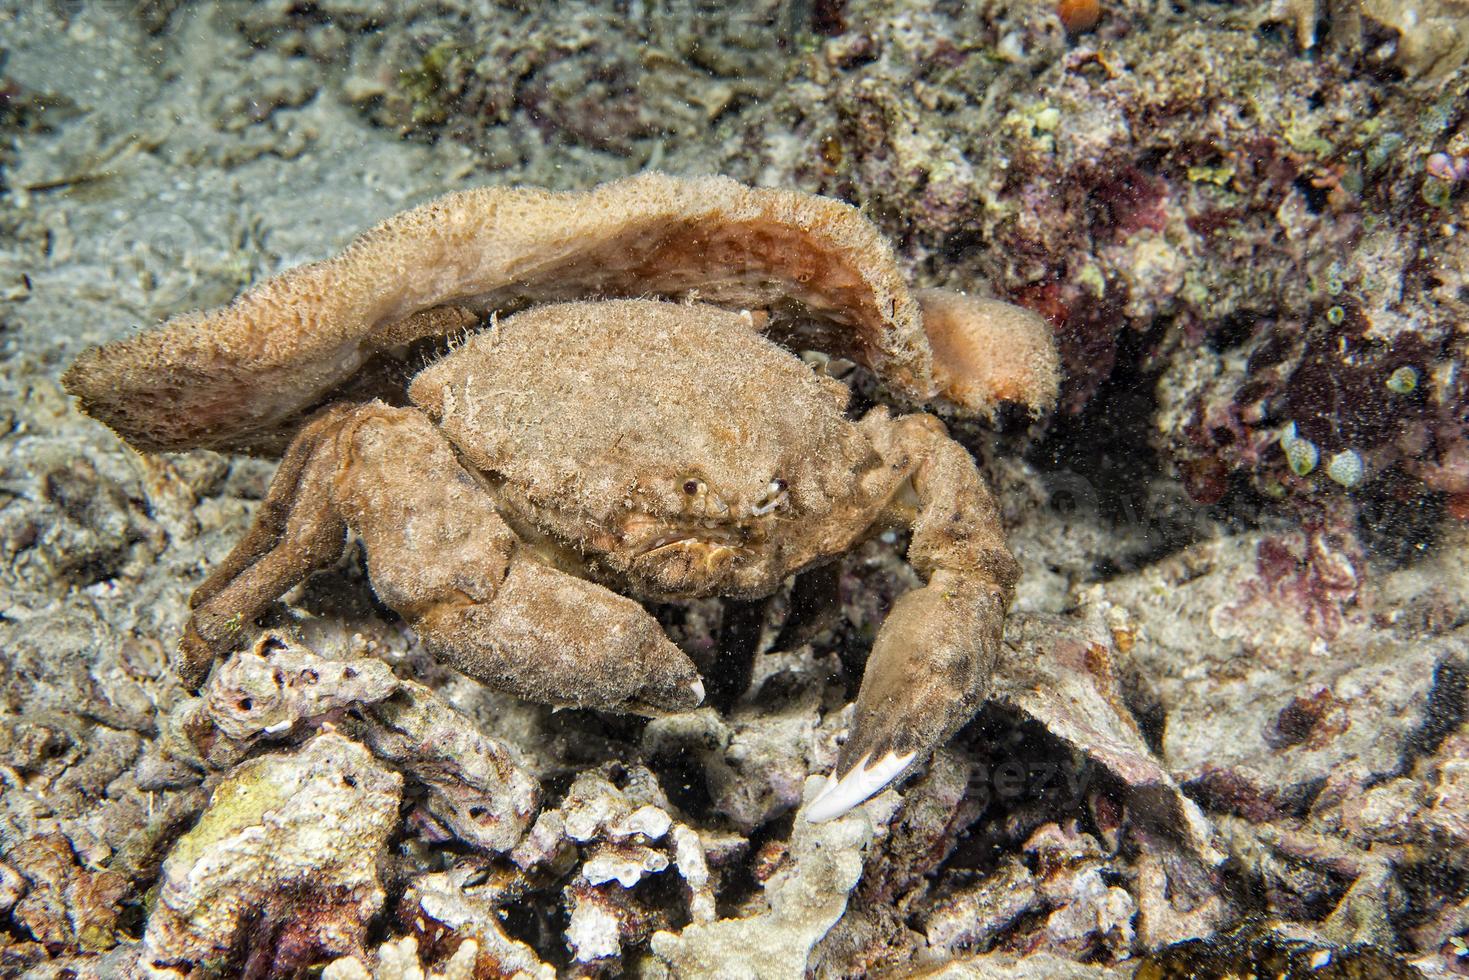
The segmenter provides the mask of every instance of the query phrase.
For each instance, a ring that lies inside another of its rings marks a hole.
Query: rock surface
[[[287,974],[328,954],[345,955],[362,950],[367,925],[386,899],[376,868],[395,825],[403,779],[375,762],[365,748],[333,732],[322,733],[291,754],[261,756],[240,765],[215,788],[208,807],[163,863],[159,894],[143,939],[142,964],[157,975],[188,975],[194,964],[222,962],[242,943],[250,952],[245,969],[269,975]]]

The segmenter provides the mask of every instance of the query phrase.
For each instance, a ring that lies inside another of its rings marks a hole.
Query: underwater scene
[[[961,978],[1435,978],[1469,970],[1469,0],[221,0],[0,0],[0,976],[34,978],[318,978],[330,980]]]

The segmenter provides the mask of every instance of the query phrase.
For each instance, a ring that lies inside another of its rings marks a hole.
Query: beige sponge
[[[677,178],[652,172],[573,194],[522,188],[484,188],[454,193],[382,221],[333,258],[286,271],[247,290],[226,308],[179,315],[135,337],[85,351],[62,379],[86,411],[142,450],[216,449],[273,452],[286,444],[306,413],[335,398],[370,398],[401,382],[415,341],[460,333],[486,315],[553,301],[630,297],[694,299],[732,309],[764,310],[771,335],[793,347],[820,349],[870,367],[899,401],[989,413],[996,397],[1016,397],[1033,405],[1047,401],[1031,386],[1045,383],[1041,354],[1026,372],[981,365],[975,378],[937,380],[920,312],[886,241],[857,210],[839,201],[794,191],[750,188],[723,177]],[[990,357],[1009,358],[985,338],[1015,337],[1038,344],[1021,320],[956,299],[932,299],[949,350],[966,369]],[[1003,379],[1013,394],[990,392],[981,378]],[[969,330],[956,326],[978,309],[986,325]]]

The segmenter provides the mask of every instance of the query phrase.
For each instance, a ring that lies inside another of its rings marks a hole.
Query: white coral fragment
[[[237,652],[222,664],[211,678],[205,694],[208,715],[228,738],[239,740],[284,733],[303,720],[319,717],[352,704],[372,704],[390,696],[399,684],[386,663],[369,658],[340,661],[326,659],[303,646],[270,631],[259,638],[248,650]]]
[[[621,952],[621,922],[617,915],[597,902],[578,902],[572,910],[566,933],[566,941],[573,950],[577,961],[584,963],[618,956]]]
[[[632,770],[633,776],[626,789],[618,789],[602,771],[582,772],[574,782],[560,810],[566,836],[580,844],[604,837],[620,841],[639,834],[651,840],[662,839],[673,822],[663,807],[656,803],[639,804],[635,797],[651,790],[657,793],[660,803],[667,805],[656,788],[656,780],[645,770],[639,767]]]
[[[206,717],[231,740],[242,742],[292,731],[300,722],[327,716],[354,704],[365,707],[365,723],[353,729],[378,758],[386,760],[428,788],[427,810],[459,839],[482,850],[506,851],[518,844],[539,804],[539,785],[508,746],[482,733],[472,722],[424,686],[396,678],[387,664],[372,658],[332,660],[275,633],[267,632],[249,649],[232,655],[211,677],[204,699]]]
[[[646,805],[637,809],[626,818],[612,823],[607,829],[614,837],[625,838],[638,834],[650,840],[658,840],[666,835],[672,824],[672,818],[658,806]]]
[[[593,856],[584,863],[582,872],[587,881],[593,884],[601,884],[615,880],[624,888],[631,888],[645,876],[663,871],[669,866],[669,859],[663,854],[646,846],[622,844],[618,845],[606,845],[596,850]]]
[[[697,831],[685,825],[679,824],[673,829],[674,851],[674,860],[689,889],[689,911],[694,922],[708,922],[716,919],[716,905],[703,843]]]
[[[560,807],[543,812],[510,858],[527,872],[547,867],[571,870],[578,855],[582,858],[564,892],[569,918],[565,939],[578,963],[591,963],[622,955],[625,945],[642,939],[667,920],[667,911],[632,889],[653,875],[681,877],[688,918],[698,924],[716,919],[715,888],[706,856],[706,843],[697,830],[676,820],[655,776],[643,766],[608,765],[578,774]]]
[[[509,901],[509,896],[490,883],[476,885],[470,884],[474,870],[461,868],[449,872],[423,875],[415,879],[404,895],[404,906],[415,909],[415,918],[433,923],[465,941],[461,948],[474,946],[479,975],[510,977],[519,980],[554,980],[556,970],[541,961],[532,948],[506,934],[499,919],[501,905]]]
[[[875,837],[871,813],[882,808],[872,806],[822,824],[796,820],[791,840],[788,864],[771,878],[764,889],[769,910],[751,917],[692,923],[679,933],[657,932],[652,938],[652,953],[671,976],[709,976],[798,980],[806,975],[811,950],[845,912],[849,894],[861,876],[864,851]],[[821,777],[811,777],[807,792],[813,792]],[[881,819],[891,818],[890,806]]]
[[[374,753],[400,767],[431,790],[427,809],[463,841],[489,851],[509,851],[521,840],[539,804],[539,784],[521,765],[511,748],[485,734],[425,686],[403,680],[398,695],[376,706],[364,736]]]
[[[370,969],[356,956],[339,959],[328,965],[321,973],[322,980],[475,980],[478,945],[472,940],[463,941],[440,970],[424,968],[419,953],[417,939],[410,935],[398,940],[385,943],[378,950],[375,966]],[[514,974],[515,979],[528,975]]]

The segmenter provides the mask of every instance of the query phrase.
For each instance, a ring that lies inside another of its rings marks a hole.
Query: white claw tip
[[[705,688],[701,679],[696,679],[689,685],[696,697],[697,703],[702,704],[705,698]]]
[[[827,783],[805,808],[805,820],[813,823],[826,821],[840,816],[881,790],[905,770],[915,757],[916,753],[896,754],[890,752],[869,765],[870,754],[864,755],[852,770],[839,780],[834,777],[828,777]]]

